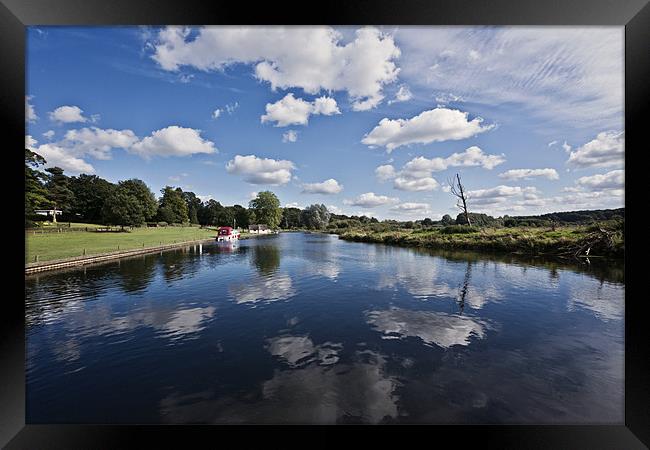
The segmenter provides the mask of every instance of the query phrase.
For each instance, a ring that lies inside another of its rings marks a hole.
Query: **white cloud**
[[[398,198],[385,196],[381,195],[377,195],[373,192],[369,192],[360,195],[354,199],[350,200],[344,200],[344,204],[352,206],[358,206],[362,208],[372,208],[385,205],[389,205],[397,203],[399,200]]]
[[[345,45],[341,44],[342,34],[330,27],[320,26],[298,27],[271,27],[211,26],[200,28],[195,36],[190,37],[190,29],[182,27],[168,27],[160,31],[153,46],[155,52],[152,57],[164,70],[175,71],[185,64],[204,71],[222,70],[237,63],[253,64],[255,75],[258,79],[270,83],[272,89],[302,88],[307,94],[316,94],[322,91],[346,91],[351,99],[353,110],[365,110],[377,106],[383,99],[383,85],[396,81],[399,71],[393,61],[401,54],[391,37],[370,26],[357,30],[353,39]]]
[[[413,95],[407,85],[400,85],[399,89],[398,90],[395,95],[394,99],[389,101],[388,104],[407,101],[413,98]]]
[[[221,116],[222,110],[218,108],[213,111],[212,116],[213,119],[217,119]]]
[[[25,96],[25,120],[28,122],[34,122],[39,119],[38,118],[37,114],[35,112],[33,105],[30,104],[29,101],[32,97],[30,96]]]
[[[544,169],[512,169],[498,175],[500,176],[498,177],[510,180],[525,179],[529,179],[533,177],[544,177],[550,180],[558,180],[559,176],[556,170],[551,168],[546,168]]]
[[[214,110],[212,114],[212,118],[216,120],[217,119],[224,113],[224,111],[228,113],[228,115],[232,115],[237,108],[239,107],[239,102],[235,102],[231,104],[227,104],[222,108],[218,108]]]
[[[47,162],[45,166],[47,168],[56,166],[61,168],[65,171],[72,174],[87,173],[91,174],[96,172],[94,167],[82,159],[76,157],[64,148],[54,144],[44,144],[37,147],[37,141],[28,135],[26,138],[26,147],[43,157]]]
[[[468,112],[438,107],[432,110],[424,111],[418,115],[409,119],[397,119],[393,120],[386,118],[382,119],[376,127],[362,139],[362,143],[371,146],[384,146],[389,152],[401,146],[412,144],[427,144],[433,142],[464,139],[492,129],[494,125],[481,126],[483,119],[478,117],[468,121]]]
[[[287,132],[283,133],[282,137],[282,141],[283,143],[292,142],[296,142],[297,140],[297,135],[298,133],[294,130],[288,130]]]
[[[272,104],[270,103],[266,104],[266,114],[261,116],[261,123],[272,122],[276,122],[275,127],[282,127],[292,125],[307,125],[310,115],[316,115],[320,114],[324,115],[341,114],[334,99],[327,97],[320,97],[311,103],[299,98],[295,98],[292,93],[288,93],[284,98]]]
[[[303,193],[324,194],[328,195],[337,194],[341,192],[344,188],[334,179],[329,179],[320,183],[308,183],[303,185]]]
[[[382,182],[395,178],[396,174],[395,168],[391,165],[382,165],[375,168],[375,173],[378,180]]]
[[[287,208],[297,208],[302,209],[300,205],[296,202],[291,202],[286,204],[282,207]]]
[[[493,155],[485,154],[479,147],[473,146],[468,148],[463,153],[455,153],[445,158],[438,157],[429,159],[424,157],[417,157],[406,163],[400,171],[392,173],[394,180],[394,188],[407,191],[429,191],[438,189],[439,185],[438,181],[432,177],[432,172],[444,171],[450,167],[464,167],[479,166],[489,170],[506,161],[502,155]],[[391,176],[391,170],[380,165],[382,176],[386,179]]]
[[[518,199],[530,202],[540,201],[539,192],[535,187],[525,187],[500,185],[495,187],[487,189],[471,190],[467,192],[467,199],[470,212],[473,207],[493,207],[508,202],[512,202]]]
[[[259,158],[254,155],[241,156],[237,154],[234,159],[230,160],[226,165],[227,172],[233,174],[242,175],[245,181],[252,184],[282,185],[288,183],[291,179],[291,170],[295,169],[293,162],[286,160],[278,160],[263,158]]]
[[[146,137],[130,147],[130,151],[146,158],[153,156],[186,156],[199,153],[215,153],[217,150],[212,142],[202,138],[199,131],[191,128],[178,127],[174,125],[152,132],[151,136]]]
[[[555,141],[552,141],[548,143],[548,147],[549,147],[553,146],[557,144],[557,140],[553,140]]]
[[[572,147],[565,141],[564,142],[562,145],[562,147],[566,153],[569,153],[571,151]]]
[[[196,194],[197,198],[202,202],[206,202],[212,199],[213,199],[212,195],[208,194],[209,195],[204,195]]]
[[[87,154],[95,158],[102,160],[107,160],[111,158],[111,148],[118,148],[128,149],[139,140],[135,134],[130,130],[101,129],[94,127],[67,131],[64,138],[64,145],[70,149],[73,153],[79,156]]]
[[[343,210],[339,207],[335,205],[327,205],[328,212],[339,215],[343,214]]]
[[[413,86],[454,93],[465,98],[469,102],[490,105],[509,104],[518,107],[513,114],[526,114],[564,124],[570,127],[586,127],[621,128],[623,124],[623,95],[624,29],[619,27],[403,27],[396,32],[395,39],[402,51],[400,78]],[[470,61],[469,56],[473,50],[477,57]]]
[[[431,212],[430,205],[426,203],[407,202],[400,204],[396,205],[390,208],[392,211],[400,213],[409,213],[426,214]]]
[[[53,130],[48,130],[48,131],[43,133],[43,135],[46,139],[50,140],[54,137],[55,133]]]
[[[449,92],[440,92],[442,93],[438,93],[435,97],[436,102],[437,102],[444,105],[445,104],[452,102],[463,102],[466,100],[462,97]]]
[[[60,106],[53,111],[49,113],[50,120],[57,122],[66,123],[83,122],[87,122],[92,120],[88,118],[83,116],[83,110],[76,106]]]
[[[603,174],[598,174],[591,176],[582,177],[577,180],[575,184],[593,191],[597,191],[609,189],[624,189],[624,170],[614,170]]]
[[[570,153],[568,163],[582,168],[589,167],[597,167],[624,166],[624,132],[618,132],[610,131],[598,133],[596,138],[585,144],[575,151]]]

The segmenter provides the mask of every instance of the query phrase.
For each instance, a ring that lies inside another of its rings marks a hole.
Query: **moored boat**
[[[218,233],[216,237],[217,242],[228,242],[235,241],[239,240],[240,236],[240,231],[231,227],[226,226],[218,228]]]

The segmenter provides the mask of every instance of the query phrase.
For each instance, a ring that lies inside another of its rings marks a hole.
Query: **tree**
[[[282,213],[281,226],[286,229],[291,228],[298,228],[302,226],[301,217],[301,210],[297,208],[289,207],[284,207]]]
[[[179,187],[175,189],[169,186],[167,186],[160,191],[163,195],[160,201],[158,216],[158,220],[170,223],[181,223],[188,222],[188,207],[182,195],[182,191]]]
[[[80,174],[78,177],[74,176],[70,178],[70,188],[74,194],[74,200],[72,209],[72,213],[85,222],[94,223],[100,223],[102,220],[102,209],[105,202],[113,193],[116,188],[115,185],[95,175]]]
[[[249,206],[255,214],[256,223],[267,225],[270,229],[276,228],[280,223],[282,215],[282,211],[280,207],[280,201],[274,193],[270,191],[263,191],[258,194],[257,197],[249,202]]]
[[[188,216],[190,223],[195,224],[199,223],[198,218],[198,211],[201,206],[201,202],[199,198],[192,192],[183,192],[182,196],[187,205],[188,211]]]
[[[237,226],[244,228],[248,228],[250,221],[249,213],[247,209],[240,205],[237,204],[233,206],[234,214]]]
[[[448,182],[450,186],[450,191],[454,196],[458,198],[457,203],[457,207],[463,211],[466,221],[467,225],[471,225],[469,214],[466,201],[467,199],[465,191],[460,178],[458,172],[456,175],[456,179],[452,178]]]
[[[46,164],[46,160],[39,155],[25,148],[25,206],[26,224],[28,224],[27,219],[30,216],[35,214],[34,210],[48,204],[47,191],[44,185],[46,177],[42,172],[36,169],[40,166]]]
[[[102,210],[102,216],[105,223],[112,225],[119,225],[123,228],[126,226],[137,226],[142,224],[145,220],[144,208],[138,198],[134,195],[124,186],[118,186],[114,193],[105,201]]]
[[[423,219],[422,222],[421,222],[423,226],[428,227],[432,225],[433,224],[433,220],[427,217],[428,218]]]
[[[45,186],[47,190],[47,198],[51,207],[60,210],[64,213],[69,213],[73,205],[74,199],[74,194],[69,186],[69,177],[63,174],[63,169],[56,167],[45,169],[49,173],[48,180]]]
[[[197,213],[197,217],[200,224],[205,225],[217,225],[217,223],[223,207],[219,202],[213,199],[211,199],[201,205]]]
[[[323,204],[313,204],[304,209],[301,213],[300,217],[302,224],[308,228],[313,229],[322,229],[326,228],[329,222],[330,218],[330,214],[325,205]]]
[[[119,182],[119,186],[123,187],[125,191],[136,198],[141,204],[143,209],[143,213],[146,221],[153,220],[156,216],[158,207],[158,203],[153,193],[143,181],[138,179],[131,179]]]
[[[452,225],[455,223],[451,216],[449,214],[445,214],[442,218],[441,221],[442,225],[448,226],[446,225]]]

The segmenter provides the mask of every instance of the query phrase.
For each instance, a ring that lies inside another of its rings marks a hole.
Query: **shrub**
[[[159,221],[161,222],[157,222],[157,226],[160,227],[167,227],[168,225],[168,223],[164,221]]]
[[[440,232],[444,234],[463,234],[479,232],[480,228],[476,226],[458,225],[449,225],[442,228]]]

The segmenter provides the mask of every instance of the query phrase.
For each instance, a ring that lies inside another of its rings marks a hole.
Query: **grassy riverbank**
[[[164,228],[136,228],[129,232],[117,232],[75,231],[64,233],[52,233],[36,234],[26,233],[26,250],[25,263],[34,262],[38,254],[38,262],[82,256],[85,248],[85,255],[96,255],[124,250],[129,250],[202,239],[214,238],[216,231],[197,227],[166,227]]]
[[[341,239],[364,242],[382,243],[395,245],[428,248],[455,249],[515,253],[545,256],[569,256],[583,255],[588,248],[590,256],[602,256],[622,258],[624,253],[624,234],[619,225],[605,224],[603,225],[557,227],[556,230],[542,227],[469,228],[460,226],[444,227],[419,230],[400,229],[402,230],[376,231],[369,228],[359,228],[342,231],[338,233]]]

